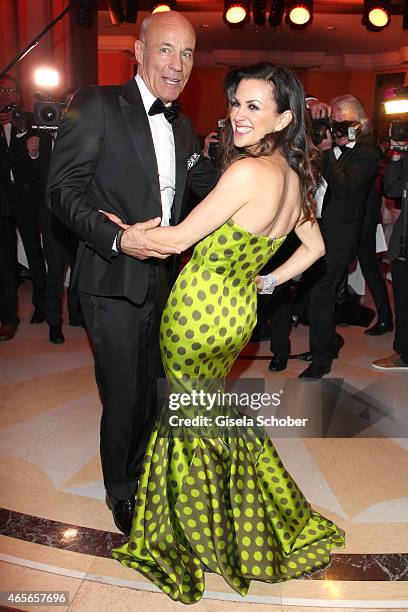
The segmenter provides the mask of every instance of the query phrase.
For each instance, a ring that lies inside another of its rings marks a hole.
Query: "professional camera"
[[[208,154],[212,162],[216,165],[218,162],[219,153],[220,139],[220,130],[224,128],[225,124],[225,119],[223,118],[217,120],[217,137],[218,141],[210,143],[209,147]]]
[[[326,138],[327,130],[332,130],[333,120],[329,117],[324,117],[326,118],[312,119],[311,126],[311,136],[313,144],[318,145]]]
[[[0,109],[0,113],[6,113],[11,112],[12,116],[13,123],[18,124],[16,125],[23,124],[24,124],[26,118],[26,114],[24,110],[16,104],[10,104]]]
[[[40,101],[35,103],[34,108],[34,128],[36,129],[48,131],[56,131],[59,127],[65,106],[65,102],[51,101]]]
[[[360,133],[361,131],[361,124],[357,121],[348,121],[336,122],[330,117],[324,117],[326,118],[312,119],[311,130],[311,137],[314,144],[318,145],[326,138],[327,130],[330,131],[334,139],[339,139],[345,137],[347,137],[349,141],[355,141]]]
[[[408,123],[407,119],[408,109],[408,86],[401,86],[403,87],[387,90],[384,102],[385,111],[386,115],[394,115],[395,120],[390,123],[390,135],[391,139],[397,142],[403,142],[408,143]]]
[[[408,121],[396,121],[391,123],[391,127],[390,134],[391,139],[395,141],[404,141],[408,142]]]

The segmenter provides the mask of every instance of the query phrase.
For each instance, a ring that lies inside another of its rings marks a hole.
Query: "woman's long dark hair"
[[[313,221],[315,218],[315,205],[314,196],[318,171],[317,160],[319,155],[309,136],[309,119],[305,103],[304,91],[298,78],[288,69],[284,67],[278,67],[268,62],[263,62],[244,68],[234,69],[227,74],[224,80],[224,88],[230,104],[234,98],[239,82],[244,79],[254,79],[266,81],[271,87],[271,94],[277,105],[277,113],[281,114],[288,109],[292,112],[292,119],[288,125],[280,131],[267,134],[258,144],[249,149],[235,147],[233,140],[233,129],[228,118],[222,132],[221,145],[221,167],[222,171],[226,170],[233,162],[240,158],[268,156],[278,149],[299,177],[303,219]]]

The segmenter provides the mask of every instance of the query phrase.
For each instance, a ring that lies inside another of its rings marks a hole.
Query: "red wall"
[[[189,81],[180,98],[183,111],[191,118],[198,134],[204,135],[212,131],[217,131],[217,119],[225,117],[227,108],[225,96],[222,87],[222,81],[225,75],[228,71],[228,68],[194,68]]]
[[[340,71],[322,71],[308,70],[304,80],[304,88],[307,93],[314,96],[323,101],[328,102],[335,97],[348,93],[352,93],[350,90],[350,70]]]
[[[129,80],[133,75],[134,63],[131,59],[119,52],[106,52],[98,54],[98,83],[101,85],[115,85],[123,83]]]

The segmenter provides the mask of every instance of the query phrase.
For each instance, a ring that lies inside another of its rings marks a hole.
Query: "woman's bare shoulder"
[[[282,161],[274,156],[270,156],[268,157],[247,157],[239,159],[233,162],[225,172],[223,176],[237,178],[241,181],[256,177],[256,180],[275,180],[279,179],[283,180],[289,167],[285,160]]]

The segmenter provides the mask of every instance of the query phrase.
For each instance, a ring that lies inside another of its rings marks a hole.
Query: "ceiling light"
[[[239,27],[243,25],[249,18],[249,1],[247,0],[236,1],[232,0],[224,0],[224,12],[223,16],[224,20],[229,26],[234,27]]]
[[[176,10],[176,1],[174,0],[167,1],[165,2],[161,2],[156,0],[151,3],[151,13],[167,12],[172,10]]]
[[[286,21],[293,27],[301,29],[305,27],[311,23],[313,19],[313,0],[300,0],[299,2],[295,0],[288,0],[287,6],[286,17]]]
[[[362,23],[366,26],[369,31],[380,31],[389,24],[390,18],[390,12],[391,6],[390,0],[365,0]]]
[[[389,18],[388,14],[383,7],[374,7],[369,13],[368,18],[371,23],[376,27],[381,28],[388,24]]]

